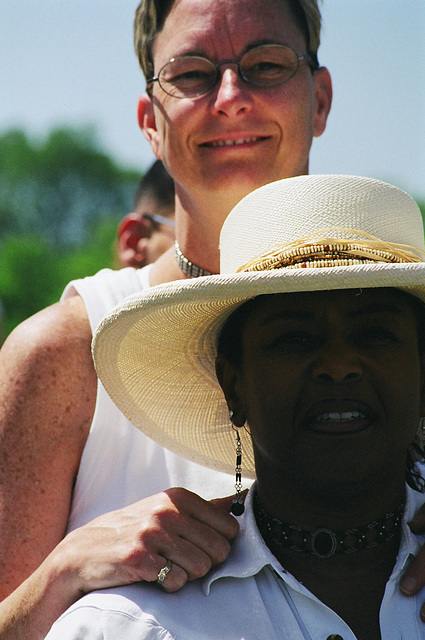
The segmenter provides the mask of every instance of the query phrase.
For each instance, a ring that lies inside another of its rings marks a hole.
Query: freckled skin
[[[0,353],[0,392],[3,400],[0,406],[0,450],[1,486],[4,491],[0,507],[0,531],[2,543],[0,592],[3,597],[43,560],[64,534],[73,483],[92,417],[96,392],[96,376],[90,361],[90,331],[84,306],[77,296],[66,303],[59,303],[44,311],[25,323],[7,340]],[[73,370],[75,375],[64,377],[63,372]],[[40,513],[39,507],[41,502],[46,506]],[[68,332],[71,323],[75,331]]]

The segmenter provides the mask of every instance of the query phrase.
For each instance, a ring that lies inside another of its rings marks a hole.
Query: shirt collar
[[[232,549],[226,561],[208,573],[202,582],[204,593],[208,596],[213,583],[222,578],[247,578],[258,574],[264,567],[269,566],[279,575],[283,576],[286,572],[266,545],[257,527],[253,511],[253,498],[255,487],[255,482],[246,496],[244,514],[238,518],[239,526],[239,532],[232,544]],[[416,492],[406,485],[406,504],[403,519],[400,548],[391,578],[391,580],[398,580],[412,557],[417,554],[425,540],[425,534],[413,535],[407,523],[411,519],[419,507],[424,501],[424,494]]]
[[[209,594],[212,583],[219,579],[228,577],[237,578],[245,578],[253,576],[257,574],[266,566],[270,566],[281,575],[285,571],[266,545],[257,527],[253,511],[253,507],[254,483],[249,491],[245,500],[245,507],[244,514],[237,518],[239,525],[239,532],[232,544],[232,549],[226,561],[208,573],[203,580],[203,589],[206,595]]]
[[[425,534],[416,535],[412,533],[408,524],[418,509],[424,503],[424,494],[416,491],[406,485],[406,504],[403,517],[401,538],[399,551],[391,578],[391,580],[399,580],[404,572],[406,566],[410,561],[418,552],[422,546],[425,540]]]

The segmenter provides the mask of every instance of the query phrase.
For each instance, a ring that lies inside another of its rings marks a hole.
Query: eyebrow
[[[402,312],[402,308],[391,303],[374,303],[347,313],[352,318],[358,318],[380,314],[391,314],[400,315]],[[264,319],[259,326],[262,327],[275,321],[286,320],[294,320],[298,321],[303,320],[315,320],[315,316],[312,312],[304,310],[282,310],[271,315]]]
[[[274,44],[284,46],[291,46],[286,43],[271,39],[267,39],[263,39],[257,40],[247,45],[239,57],[240,58],[244,55],[249,51],[260,46],[271,44],[272,45]],[[171,59],[178,58],[183,56],[194,57],[202,57],[211,60],[211,58],[207,55],[205,51],[194,49],[179,54],[173,55]]]
[[[373,315],[379,313],[386,313],[400,315],[402,311],[401,307],[395,304],[391,303],[378,303],[374,304],[368,305],[367,306],[356,310],[350,314],[353,317],[359,317],[367,315]]]
[[[275,321],[286,320],[310,320],[314,319],[314,314],[308,311],[298,310],[282,310],[266,317],[260,324],[259,326],[262,327]]]
[[[275,45],[273,44],[284,46],[289,46],[288,44],[272,39],[266,38],[262,38],[264,39],[260,39],[248,44],[245,50],[245,52],[257,47],[265,45]]]

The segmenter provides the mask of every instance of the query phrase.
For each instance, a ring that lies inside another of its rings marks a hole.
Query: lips
[[[231,147],[247,145],[259,142],[266,139],[264,136],[250,136],[248,137],[242,137],[234,139],[225,139],[215,140],[203,143],[199,146],[211,148],[227,147]]]
[[[333,435],[342,435],[360,432],[372,426],[377,421],[377,413],[367,404],[357,400],[345,399],[326,399],[313,404],[308,410],[302,421],[302,429],[319,433]]]

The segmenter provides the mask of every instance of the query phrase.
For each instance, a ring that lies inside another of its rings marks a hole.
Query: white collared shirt
[[[203,579],[192,582],[174,594],[165,594],[155,585],[144,583],[90,593],[74,604],[53,626],[46,640],[326,640],[335,633],[345,640],[356,640],[355,635],[342,619],[313,595],[290,574],[285,571],[266,546],[256,526],[252,510],[252,491],[249,491],[245,512],[240,519],[240,530],[227,560]],[[424,597],[423,593],[411,598],[403,597],[399,590],[399,580],[407,565],[422,545],[425,536],[414,536],[406,523],[423,502],[423,495],[407,488],[407,501],[403,523],[400,550],[381,605],[380,620],[382,640],[425,640],[425,623],[421,622],[419,613]]]

